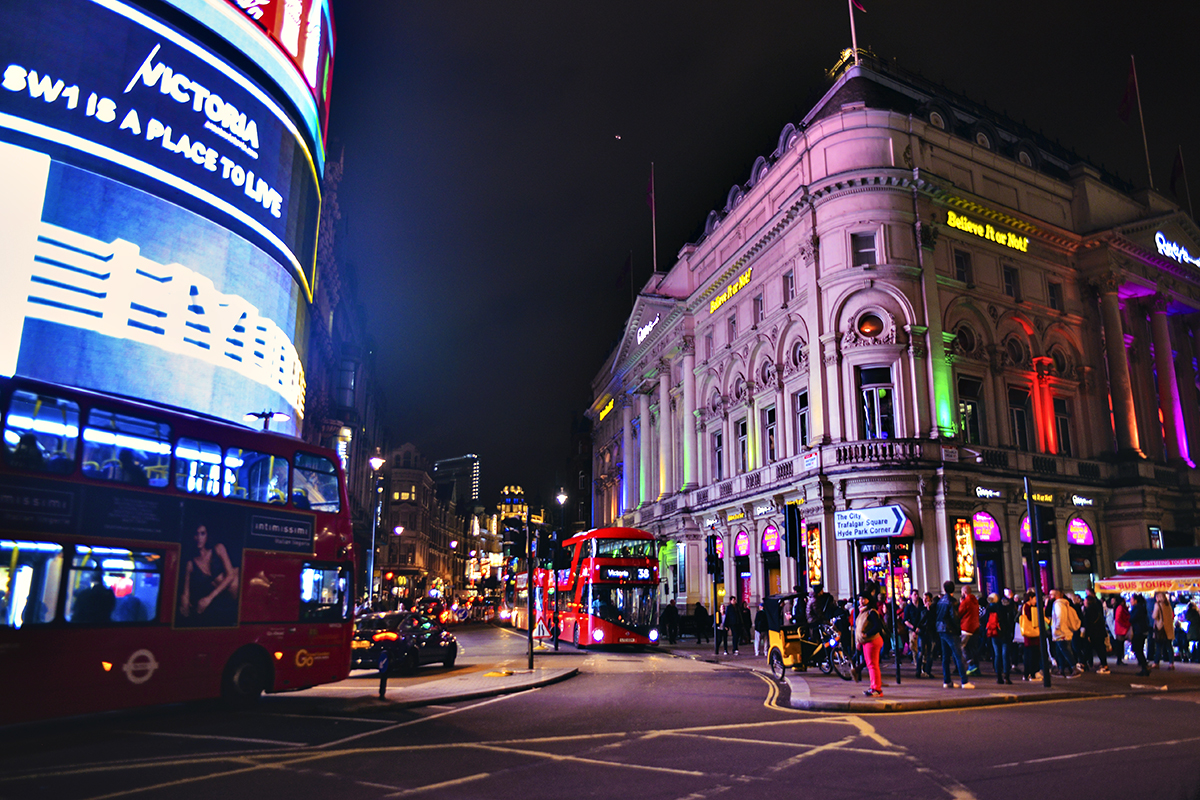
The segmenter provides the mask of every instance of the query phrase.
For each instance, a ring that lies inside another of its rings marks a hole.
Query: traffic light
[[[717,536],[710,534],[706,540],[706,552],[707,572],[710,574],[717,574],[720,570],[720,559],[717,548]]]
[[[510,546],[510,556],[524,557],[527,552],[527,540],[523,521],[519,518],[513,517],[503,519],[504,542]]]
[[[802,547],[802,522],[800,508],[797,504],[790,503],[785,505],[785,528],[784,543],[786,556],[795,559],[803,558]]]
[[[1057,538],[1057,523],[1053,506],[1034,505],[1035,529],[1035,537],[1038,542],[1054,542]]]

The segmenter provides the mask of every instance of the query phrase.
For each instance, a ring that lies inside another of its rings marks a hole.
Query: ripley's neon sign
[[[1189,263],[1195,265],[1200,266],[1200,257],[1192,256],[1186,248],[1173,241],[1167,239],[1161,231],[1155,232],[1155,243],[1159,253],[1180,263]]]
[[[980,224],[964,216],[951,211],[947,211],[947,225],[951,227],[1003,245],[1022,252],[1027,252],[1029,241],[1028,237],[1022,237],[1010,232],[1000,231],[989,224]]]

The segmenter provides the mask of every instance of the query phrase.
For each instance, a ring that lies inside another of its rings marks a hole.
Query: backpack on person
[[[1081,629],[1082,623],[1079,616],[1072,603],[1067,602],[1066,628],[1073,633]]]
[[[861,648],[866,640],[865,633],[868,620],[870,614],[870,610],[860,610],[856,617],[854,632],[856,645]]]
[[[998,612],[993,611],[987,616],[986,631],[986,635],[990,638],[994,638],[1000,635],[1001,627]]]

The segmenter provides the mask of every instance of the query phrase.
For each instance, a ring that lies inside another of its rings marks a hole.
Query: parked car
[[[434,618],[416,612],[386,612],[365,615],[357,619],[352,646],[352,668],[378,670],[379,656],[384,651],[388,652],[389,672],[404,674],[412,673],[423,664],[440,663],[447,667],[454,666],[458,650],[457,640]]]

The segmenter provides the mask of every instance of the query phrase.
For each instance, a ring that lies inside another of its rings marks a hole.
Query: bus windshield
[[[606,621],[633,628],[649,627],[655,623],[657,606],[657,586],[649,585],[621,585],[591,584],[589,588],[589,608],[592,614]]]
[[[656,553],[653,540],[607,539],[593,539],[595,550],[593,554],[596,557],[615,558],[635,558],[654,557]]]

